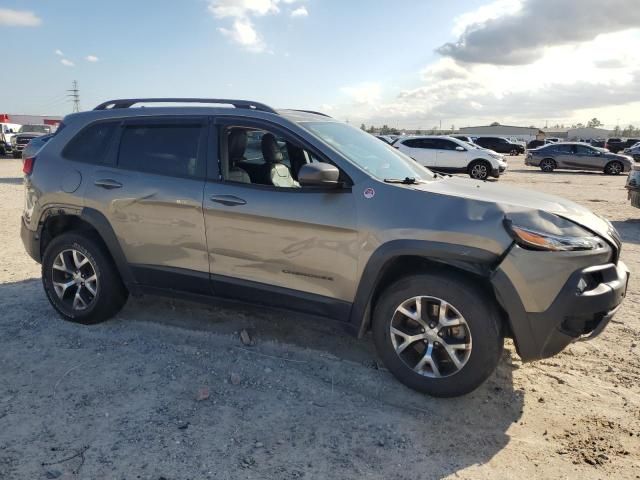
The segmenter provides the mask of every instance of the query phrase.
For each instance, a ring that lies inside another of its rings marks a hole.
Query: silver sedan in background
[[[623,172],[629,172],[634,164],[633,158],[627,155],[617,154],[612,153],[605,149],[594,147],[588,144],[567,142],[547,145],[527,152],[525,159],[525,165],[540,167],[543,172],[552,172],[557,169],[584,170],[591,170],[600,171],[610,175],[617,175]]]

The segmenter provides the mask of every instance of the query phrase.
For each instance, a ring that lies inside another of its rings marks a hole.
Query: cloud
[[[523,65],[532,63],[543,56],[546,48],[560,45],[575,44],[592,40],[602,34],[640,27],[640,12],[636,0],[607,0],[606,5],[607,12],[616,12],[620,14],[605,14],[602,10],[602,0],[522,0],[518,3],[502,0],[493,4],[495,8],[481,11],[476,18],[468,16],[463,20],[464,30],[455,43],[446,43],[437,49],[438,53],[462,62],[501,65]],[[497,15],[500,10],[495,5],[510,5],[505,14]]]
[[[221,33],[229,38],[234,42],[251,51],[257,52],[261,52],[265,50],[265,45],[262,39],[254,27],[253,23],[248,18],[241,18],[235,20],[231,29],[223,28],[222,27],[218,29]]]
[[[251,18],[278,14],[282,11],[278,8],[280,3],[293,4],[302,0],[209,0],[207,9],[215,19],[232,19],[233,23],[230,28],[224,27],[218,27],[219,31],[233,42],[250,51],[257,52],[271,51],[266,49],[266,45]],[[303,6],[291,12],[299,11],[302,7],[304,13],[300,12],[295,16],[304,16],[309,14]]]
[[[59,49],[57,49],[53,52],[57,55],[63,57],[64,55],[64,53]]]
[[[354,104],[361,105],[375,105],[379,100],[381,96],[382,88],[380,84],[373,82],[367,82],[356,85],[343,87],[339,90],[351,99]]]
[[[89,55],[85,57],[85,60],[92,63],[95,63],[99,61],[99,59],[97,56],[91,55]]]
[[[614,69],[623,68],[627,65],[622,59],[618,58],[611,58],[609,59],[600,59],[595,61],[594,63],[596,67],[604,69]]]
[[[291,12],[291,17],[307,17],[309,14],[305,6],[300,6]]]
[[[60,61],[61,64],[68,67],[74,67],[75,65],[73,62],[65,58],[62,58]]]
[[[30,11],[16,10],[0,8],[0,26],[34,27],[41,25],[42,21],[37,15]]]

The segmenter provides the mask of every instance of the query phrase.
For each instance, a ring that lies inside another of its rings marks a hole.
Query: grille
[[[16,141],[16,144],[21,145],[25,145],[29,143],[32,139],[33,138],[24,138],[18,137]]]

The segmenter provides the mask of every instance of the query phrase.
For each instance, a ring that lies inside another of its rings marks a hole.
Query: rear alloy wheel
[[[373,316],[373,334],[377,352],[385,365],[400,381],[411,388],[434,396],[447,397],[463,395],[472,391],[484,382],[495,369],[502,353],[503,341],[500,316],[494,304],[486,298],[485,293],[465,277],[454,272],[442,272],[438,274],[423,274],[410,276],[400,279],[385,290],[375,305]]]
[[[553,172],[557,167],[557,166],[556,162],[552,159],[543,159],[540,163],[540,167],[543,172],[548,173]]]
[[[56,237],[47,245],[42,262],[42,279],[46,294],[51,304],[64,319],[77,323],[92,324],[106,320],[116,314],[127,300],[128,293],[111,258],[98,238],[91,234],[68,233]]]
[[[605,166],[604,173],[610,175],[619,175],[624,169],[623,164],[617,161],[612,161]]]
[[[469,176],[474,179],[479,180],[486,180],[489,176],[491,168],[487,162],[483,161],[475,161],[470,164],[469,169]]]
[[[517,149],[513,149],[510,151],[510,155],[513,156],[517,156],[519,153]]]

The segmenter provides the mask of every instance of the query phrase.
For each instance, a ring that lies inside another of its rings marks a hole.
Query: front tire
[[[608,175],[619,175],[624,169],[624,168],[621,162],[615,161],[611,161],[613,162],[610,162],[605,166],[604,173]]]
[[[489,177],[491,170],[491,165],[487,162],[483,160],[475,160],[469,165],[468,169],[468,173],[471,178],[478,180],[485,180]]]
[[[399,280],[386,289],[375,306],[373,317],[373,335],[378,354],[387,368],[403,383],[412,389],[438,397],[452,397],[467,394],[482,384],[495,370],[503,349],[503,337],[500,317],[495,305],[488,301],[486,295],[460,274],[444,273],[439,275],[425,274],[409,276]]]
[[[113,262],[97,238],[89,234],[67,233],[54,238],[47,247],[43,256],[42,267],[42,282],[48,298],[53,307],[65,320],[86,325],[99,323],[113,317],[126,303],[128,292],[124,286]]]
[[[17,151],[13,151],[13,153],[12,154],[14,159],[17,159],[21,158],[21,153]]]

